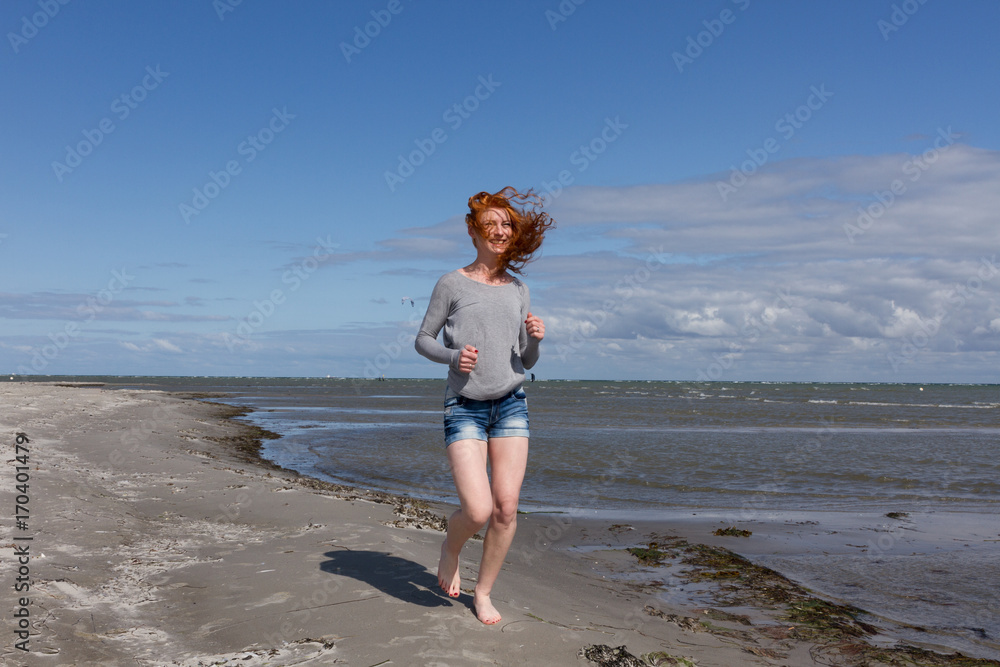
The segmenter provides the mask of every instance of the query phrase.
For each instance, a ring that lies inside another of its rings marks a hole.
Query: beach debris
[[[943,654],[904,644],[889,648],[876,648],[862,642],[841,642],[819,647],[811,653],[829,659],[846,658],[850,661],[842,663],[839,660],[836,664],[864,665],[872,664],[903,667],[997,667],[1000,663],[996,660],[970,657],[958,652]]]
[[[702,622],[695,618],[666,613],[649,605],[645,605],[644,612],[649,615],[660,618],[672,623],[685,630],[692,632],[704,632],[708,630]]]
[[[447,522],[445,518],[431,511],[428,503],[422,500],[398,496],[393,504],[395,513],[400,518],[386,524],[396,527],[408,527],[418,529],[427,529],[447,532]]]
[[[223,665],[239,665],[243,667],[262,667],[266,665],[286,665],[310,663],[321,660],[334,660],[335,642],[333,638],[324,637],[319,639],[304,638],[285,643],[280,647],[269,647],[251,646],[234,653],[218,654],[173,661],[167,664],[182,667],[205,667]]]
[[[857,607],[836,604],[816,597],[808,590],[768,568],[754,564],[746,558],[721,547],[689,543],[680,538],[650,534],[651,541],[647,547],[627,550],[645,563],[642,558],[652,556],[654,565],[669,564],[664,561],[673,560],[680,564],[676,577],[693,582],[711,580],[718,581],[710,592],[719,606],[764,608],[778,622],[771,625],[753,624],[748,617],[713,608],[698,611],[708,617],[698,620],[675,614],[668,614],[648,605],[643,609],[648,615],[658,617],[693,632],[701,631],[737,642],[742,650],[768,660],[785,660],[792,642],[806,642],[812,645],[809,652],[823,664],[862,665],[878,665],[897,667],[1000,667],[1000,662],[989,659],[968,657],[960,653],[943,654],[902,644],[891,647],[877,647],[865,641],[880,630],[863,619],[865,612]],[[594,662],[611,665],[691,664],[684,662],[648,662],[648,654],[641,657],[642,662]],[[753,627],[741,629],[717,625],[713,620]],[[616,649],[605,648],[610,661],[614,659]],[[772,646],[761,646],[761,640],[775,642]]]
[[[690,659],[670,655],[662,651],[650,652],[637,657],[630,653],[624,645],[612,648],[606,645],[590,645],[580,651],[579,655],[602,667],[696,667],[697,663]]]
[[[787,653],[786,653],[773,649],[750,645],[748,646],[745,645],[740,647],[744,651],[764,658],[778,660],[787,658]]]
[[[661,651],[644,654],[641,657],[645,664],[655,667],[671,667],[675,666],[692,667],[696,667],[697,663],[694,660],[681,657],[673,656]]]
[[[751,531],[743,529],[738,529],[734,526],[729,526],[729,527],[717,529],[712,533],[717,536],[725,536],[748,537],[752,535]]]
[[[647,547],[638,547],[628,548],[627,551],[634,556],[643,564],[657,566],[663,561],[669,554],[659,549],[659,543],[655,542],[649,542]]]
[[[581,650],[580,655],[590,661],[602,667],[649,667],[649,663],[629,653],[624,645],[613,648],[606,645],[590,645]]]
[[[909,513],[905,512],[899,512],[893,511],[895,512],[889,512],[885,514],[886,517],[894,519],[904,519],[909,517]]]
[[[752,625],[752,622],[748,616],[740,614],[736,614],[713,608],[709,608],[700,610],[702,614],[713,620],[733,622],[748,626]]]
[[[664,547],[668,552],[666,556],[677,558],[691,569],[679,575],[693,581],[709,579],[720,580],[720,586],[713,594],[719,604],[726,606],[755,606],[780,610],[779,618],[793,626],[791,637],[811,641],[827,641],[852,639],[877,633],[879,629],[858,619],[865,612],[854,607],[834,604],[815,597],[809,591],[770,569],[753,563],[740,555],[723,548],[697,544],[680,543],[671,547]]]
[[[705,571],[697,573],[698,578],[718,579],[733,578],[738,578],[741,574],[739,570],[718,570],[716,571]]]
[[[795,636],[803,639],[828,638],[832,636],[841,637],[858,637],[877,634],[878,628],[858,620],[858,616],[864,612],[856,607],[835,604],[816,598],[811,598],[797,601],[789,605],[782,618],[796,625]]]
[[[248,414],[252,411],[249,407],[232,406],[208,401],[204,402],[218,407],[221,418],[231,421],[239,427],[239,433],[234,435],[221,437],[209,436],[204,439],[218,443],[229,450],[235,452],[242,460],[276,470],[288,470],[261,456],[262,440],[269,439],[280,439],[280,435],[257,426],[234,420]]]

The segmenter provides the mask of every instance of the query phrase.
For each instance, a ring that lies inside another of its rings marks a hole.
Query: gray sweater
[[[527,335],[525,324],[530,305],[530,297],[528,287],[517,279],[506,285],[493,286],[478,282],[456,270],[441,277],[435,286],[415,343],[416,351],[434,362],[449,364],[448,384],[455,392],[474,400],[487,400],[503,396],[520,385],[524,378],[524,370],[532,368],[539,357],[539,341]],[[469,375],[458,371],[461,350],[468,344],[479,350],[475,369]],[[436,340],[443,327],[443,345]]]

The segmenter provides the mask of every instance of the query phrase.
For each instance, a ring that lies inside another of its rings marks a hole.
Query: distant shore
[[[696,661],[698,665],[813,664],[895,664],[905,658],[920,664],[1000,664],[908,649],[875,648],[892,644],[860,611],[829,605],[776,574],[717,547],[739,548],[739,536],[713,536],[711,522],[662,522],[618,524],[553,514],[521,515],[517,538],[493,596],[504,618],[497,627],[482,626],[471,613],[471,590],[481,543],[469,543],[462,565],[464,594],[454,601],[437,591],[435,571],[446,506],[313,480],[259,460],[257,450],[264,431],[232,419],[240,409],[162,392],[12,382],[0,384],[0,418],[10,461],[3,475],[8,505],[27,508],[8,549],[21,549],[26,563],[6,558],[1,562],[9,629],[27,619],[27,637],[6,633],[1,656],[11,664],[81,664],[194,665],[238,659],[240,665],[329,664],[548,665],[631,664],[624,655],[647,656],[648,664],[671,664],[665,656]],[[20,566],[26,570],[29,588],[15,591]],[[739,614],[726,612],[725,602],[741,605]]]

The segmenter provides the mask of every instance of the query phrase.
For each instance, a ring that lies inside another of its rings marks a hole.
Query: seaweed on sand
[[[262,440],[269,439],[279,439],[280,435],[257,426],[243,422],[234,422],[239,428],[237,434],[229,436],[218,437],[210,436],[205,439],[216,442],[231,450],[244,461],[266,466],[272,469],[286,470],[261,456]],[[233,420],[251,413],[250,409],[205,401],[210,404],[217,407],[220,417],[225,420]]]
[[[809,591],[770,569],[753,563],[741,556],[722,548],[699,545],[688,545],[681,560],[697,568],[691,577],[705,578],[707,572],[737,580],[732,584],[721,586],[717,594],[718,601],[731,605],[751,605],[782,609],[781,618],[797,625],[796,634],[800,639],[819,640],[839,639],[877,634],[877,628],[859,620],[862,610],[850,606],[834,604],[814,597]]]
[[[613,648],[606,645],[590,645],[580,651],[580,656],[585,658],[589,661],[595,663],[600,667],[671,667],[675,666],[694,667],[695,663],[685,658],[673,656],[661,651],[653,652],[637,657],[630,653],[624,645]]]
[[[812,652],[834,660],[836,664],[863,666],[876,665],[899,667],[1000,667],[1000,661],[972,658],[959,653],[943,654],[903,644],[890,648],[878,648],[864,640],[880,630],[860,619],[864,611],[853,606],[836,604],[816,597],[807,589],[789,580],[773,570],[753,563],[747,559],[724,548],[693,544],[681,541],[668,546],[660,545],[668,557],[677,559],[691,568],[677,575],[693,581],[706,578],[719,579],[719,584],[714,593],[719,606],[750,606],[775,610],[783,625],[764,625],[753,628],[760,636],[779,641],[790,640],[806,641],[815,645]],[[743,646],[744,650],[768,658],[778,657],[780,653],[751,643]],[[701,621],[701,625],[714,634],[738,638],[732,630]],[[718,620],[733,621],[740,617],[735,617]]]
[[[669,555],[667,552],[662,551],[657,547],[661,546],[656,542],[649,542],[646,548],[638,547],[628,548],[627,551],[637,558],[643,565],[660,565],[665,558]]]

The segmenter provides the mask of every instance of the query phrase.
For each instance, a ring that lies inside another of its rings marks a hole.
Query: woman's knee
[[[482,528],[491,518],[493,514],[493,507],[487,503],[470,503],[468,507],[463,507],[462,510],[468,520],[478,528]]]
[[[498,500],[495,504],[492,512],[491,519],[501,525],[508,525],[513,523],[516,519],[518,503],[516,498],[512,500]]]

